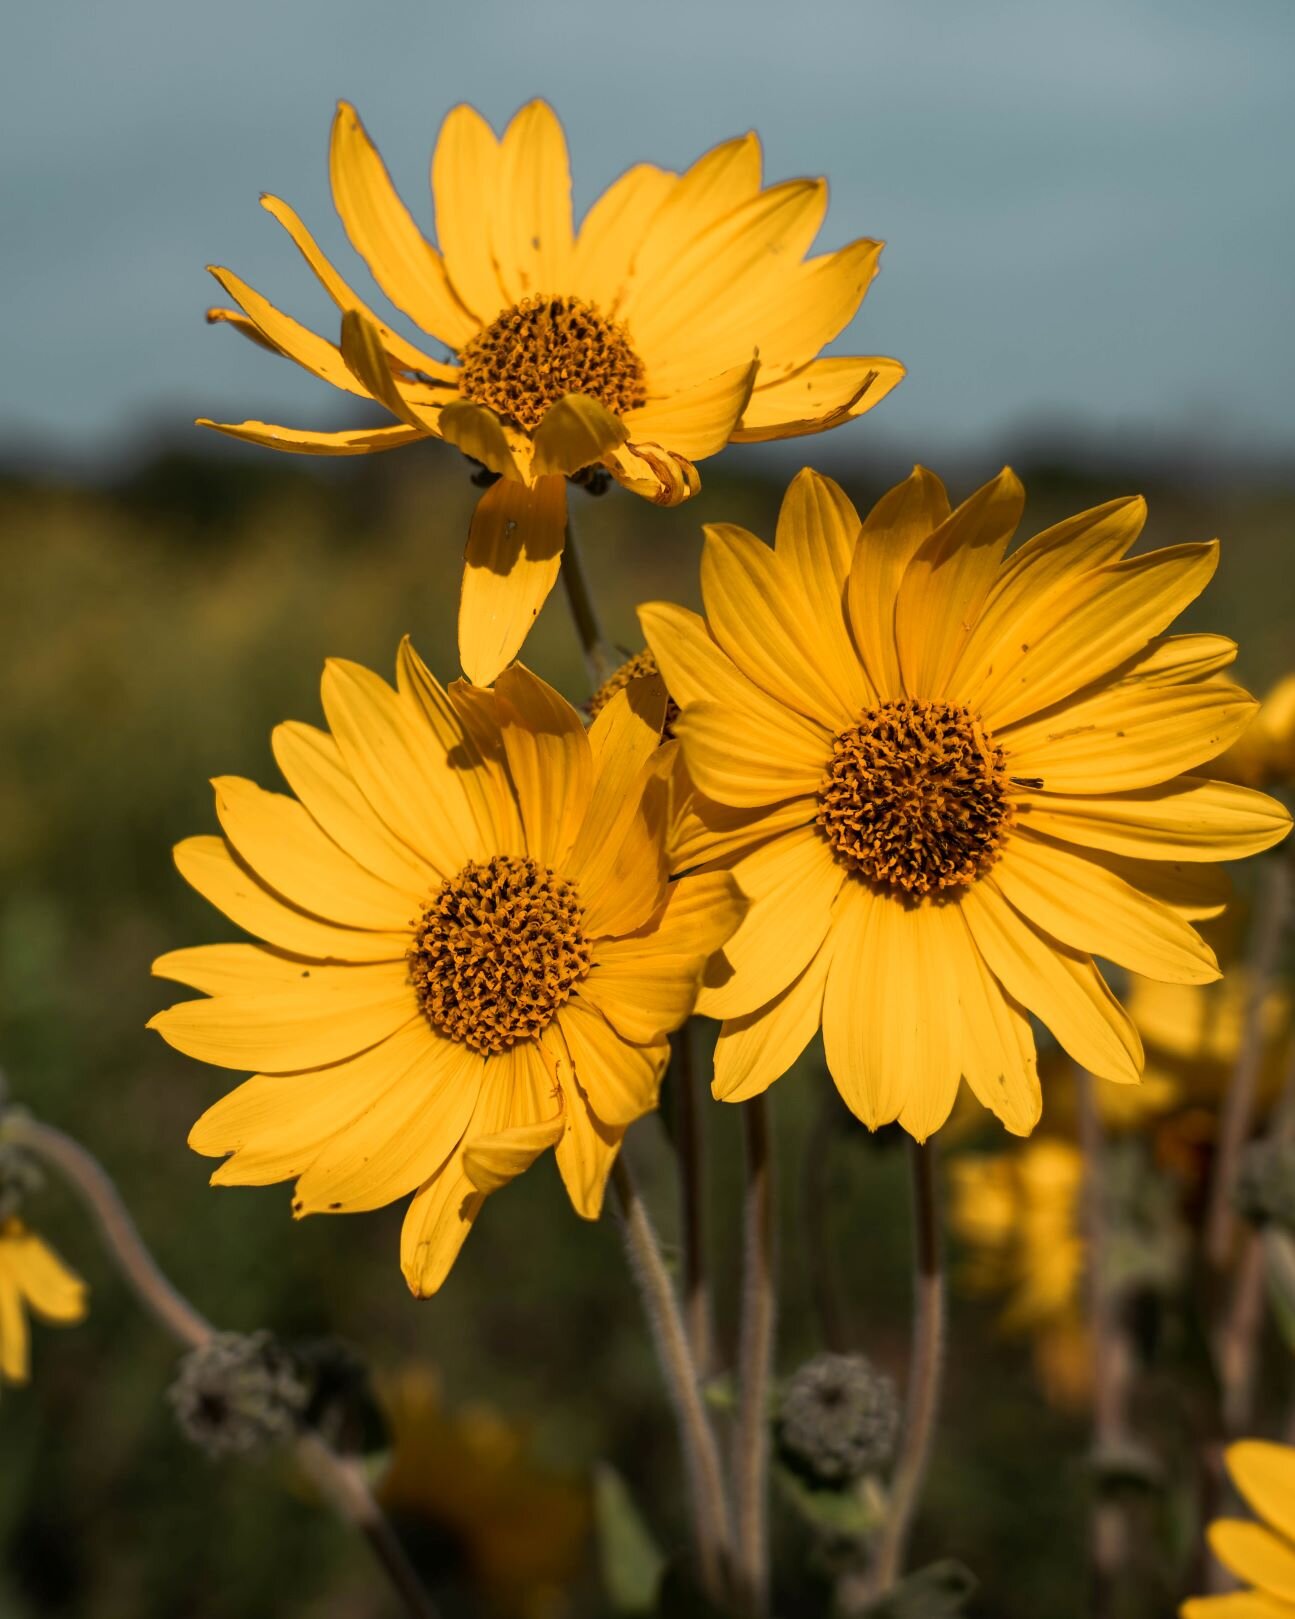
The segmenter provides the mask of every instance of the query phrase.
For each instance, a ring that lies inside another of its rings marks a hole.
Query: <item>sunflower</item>
[[[86,1286],[21,1219],[12,1216],[0,1224],[0,1377],[12,1383],[25,1383],[29,1377],[30,1355],[28,1313],[53,1324],[70,1325],[83,1319],[86,1312]]]
[[[1202,589],[1217,565],[1216,544],[1185,545],[1123,560],[1145,521],[1141,499],[1116,500],[1042,532],[1005,557],[1023,508],[1023,487],[1007,469],[951,513],[941,481],[921,467],[879,501],[862,524],[841,489],[808,469],[793,482],[781,508],[775,548],[729,524],[708,528],[700,575],[707,618],[670,604],[642,608],[644,633],[681,714],[675,727],[695,796],[673,834],[675,868],[729,865],[752,904],[742,925],[709,972],[697,1009],[724,1020],[716,1055],[714,1094],[736,1102],[764,1089],[793,1063],[821,1023],[829,1069],[848,1106],[871,1128],[894,1120],[923,1140],[946,1120],[963,1074],[978,1098],[1018,1134],[1031,1130],[1041,1110],[1031,1012],[1082,1067],[1113,1081],[1136,1082],[1144,1065],[1140,1038],[1092,960],[1095,954],[1153,978],[1201,984],[1219,976],[1213,955],[1188,920],[1213,908],[1216,891],[1199,864],[1246,855],[1280,840],[1291,822],[1281,805],[1254,790],[1184,775],[1236,739],[1256,707],[1221,674],[1236,646],[1218,635],[1164,636],[1165,627]]]
[[[1221,777],[1254,786],[1291,785],[1295,780],[1295,673],[1290,673],[1277,682],[1266,694],[1250,726],[1217,763],[1216,768]]]
[[[343,315],[336,345],[279,311],[228,269],[211,272],[238,307],[208,313],[342,390],[382,405],[396,423],[335,433],[304,431],[257,422],[200,424],[281,451],[328,455],[362,454],[432,437],[447,440],[499,477],[479,503],[468,543],[459,621],[460,657],[469,679],[487,685],[514,655],[557,578],[566,530],[566,477],[600,466],[634,492],[660,505],[677,505],[700,487],[695,463],[727,445],[822,432],[868,410],[900,381],[904,368],[889,358],[818,357],[854,316],[877,268],[882,244],[868,238],[806,260],[826,211],[826,182],[802,179],[762,188],[760,144],[753,133],[717,146],[679,176],[645,162],[626,171],[573,230],[568,157],[562,128],[549,106],[536,100],[521,109],[499,139],[471,106],[455,107],[442,126],[431,169],[439,250],[428,241],[404,206],[352,106],[341,104],[331,132],[330,171],[334,201],[353,246],[390,302],[453,355],[445,361],[408,342],[369,309],[329,263],[294,212],[276,197],[262,203],[287,231]]]
[[[1226,1466],[1242,1496],[1264,1522],[1238,1519],[1220,1519],[1209,1525],[1208,1540],[1216,1559],[1248,1586],[1246,1590],[1187,1600],[1180,1608],[1181,1619],[1295,1619],[1295,1448],[1265,1441],[1247,1440],[1232,1444],[1225,1453]]]
[[[237,777],[214,781],[221,836],[189,838],[175,850],[185,880],[259,941],[181,949],[157,960],[154,972],[208,994],[158,1013],[150,1022],[173,1047],[208,1063],[258,1072],[206,1112],[189,1137],[196,1152],[225,1157],[213,1184],[268,1184],[295,1177],[294,1214],[372,1210],[413,1193],[402,1232],[402,1269],[414,1294],[429,1295],[442,1283],[483,1201],[551,1146],[576,1212],[593,1220],[626,1125],[654,1107],[671,1033],[691,1012],[703,962],[731,934],[743,910],[733,878],[718,872],[667,882],[665,779],[672,749],[659,747],[665,693],[620,693],[589,728],[557,693],[519,665],[501,675],[494,690],[440,686],[406,640],[399,652],[396,690],[361,665],[330,661],[321,686],[328,731],[290,722],[274,730],[274,755],[295,797],[271,793]]]

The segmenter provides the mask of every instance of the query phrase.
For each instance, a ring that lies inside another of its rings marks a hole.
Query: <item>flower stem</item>
[[[662,1371],[675,1412],[693,1506],[697,1560],[703,1587],[710,1600],[722,1608],[726,1605],[731,1543],[728,1506],[714,1431],[702,1401],[677,1298],[664,1263],[656,1234],[624,1155],[619,1154],[611,1172],[630,1265],[639,1289]]]
[[[737,1534],[737,1576],[744,1610],[756,1619],[764,1619],[769,1607],[768,1483],[769,1465],[769,1399],[776,1315],[776,1232],[773,1167],[766,1097],[761,1093],[742,1106],[746,1153],[746,1188],[744,1202],[745,1251],[740,1354],[739,1359],[740,1403],[734,1462]]]
[[[680,1186],[680,1212],[683,1241],[683,1304],[685,1321],[694,1365],[699,1379],[704,1381],[710,1373],[712,1357],[712,1316],[707,1274],[703,1121],[698,1108],[690,1024],[686,1024],[671,1037],[673,1064],[675,1146],[679,1164]]]
[[[1093,1347],[1093,1442],[1096,1462],[1118,1455],[1128,1444],[1128,1403],[1133,1365],[1129,1342],[1120,1322],[1118,1304],[1109,1284],[1110,1233],[1103,1174],[1105,1138],[1095,1099],[1093,1076],[1075,1066],[1080,1142],[1084,1157],[1083,1213],[1089,1329]],[[1129,1526],[1123,1506],[1100,1492],[1093,1509],[1091,1546],[1094,1614],[1100,1619],[1114,1611],[1117,1590],[1130,1552]]]
[[[891,1590],[901,1574],[910,1529],[929,1464],[941,1390],[945,1316],[943,1253],[936,1193],[936,1150],[933,1142],[911,1142],[915,1236],[914,1324],[904,1434],[893,1482],[889,1512],[881,1530],[871,1573],[871,1595],[878,1598]]]
[[[563,582],[592,688],[596,690],[613,670],[617,659],[603,637],[572,519],[568,516],[560,574]]]
[[[833,1087],[823,1087],[822,1103],[806,1143],[802,1174],[804,1259],[823,1344],[829,1352],[844,1353],[850,1345],[850,1335],[841,1298],[827,1216],[828,1203],[827,1170],[834,1134],[834,1115],[840,1103]]]
[[[141,1304],[170,1335],[188,1348],[201,1348],[217,1331],[177,1290],[159,1268],[105,1168],[73,1138],[16,1110],[0,1117],[0,1137],[24,1147],[61,1173],[81,1198],[93,1216],[110,1257]],[[412,1619],[438,1619],[438,1613],[368,1484],[360,1459],[339,1455],[318,1434],[301,1433],[293,1446],[297,1462],[338,1514],[365,1536]]]
[[[1290,915],[1292,896],[1290,857],[1282,850],[1271,862],[1271,880],[1261,888],[1250,965],[1250,983],[1239,1051],[1223,1104],[1206,1227],[1206,1257],[1217,1277],[1226,1273],[1232,1254],[1235,1223],[1232,1198],[1239,1161],[1252,1125],[1265,1042],[1264,1010],[1279,959],[1283,937]]]

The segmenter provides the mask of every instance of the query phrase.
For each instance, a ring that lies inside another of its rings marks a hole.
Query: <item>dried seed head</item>
[[[221,1333],[185,1356],[168,1393],[179,1427],[189,1440],[213,1456],[251,1453],[284,1442],[299,1430],[311,1394],[294,1358],[267,1331],[249,1334]]]
[[[499,415],[530,432],[537,428],[549,408],[569,392],[594,398],[619,416],[646,402],[644,368],[623,327],[603,316],[594,306],[569,296],[534,296],[513,305],[467,343],[460,353],[459,389],[465,398],[487,405]]]
[[[776,1423],[777,1446],[783,1463],[819,1486],[841,1487],[883,1467],[891,1456],[899,1427],[899,1407],[893,1382],[861,1355],[824,1353],[803,1364],[792,1376],[783,1392]]]
[[[817,821],[839,859],[862,877],[918,897],[976,881],[995,860],[1011,820],[1004,755],[977,719],[961,705],[905,699],[883,704],[836,737],[831,760],[819,789]]]

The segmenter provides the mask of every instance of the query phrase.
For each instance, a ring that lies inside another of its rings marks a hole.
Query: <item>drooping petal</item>
[[[636,442],[643,440],[658,443],[694,462],[718,453],[729,441],[747,406],[758,369],[757,360],[740,363],[688,387],[678,389],[628,412],[625,418],[626,437]]]
[[[558,1011],[557,1018],[580,1086],[599,1119],[608,1126],[625,1126],[650,1112],[657,1104],[661,1079],[668,1057],[668,1044],[661,1041],[644,1045],[622,1038],[601,1013],[577,994]]]
[[[16,1277],[10,1274],[7,1267],[0,1266],[0,1374],[11,1383],[24,1383],[28,1379],[30,1360],[29,1329]]]
[[[607,1180],[624,1134],[623,1126],[609,1125],[597,1116],[577,1076],[573,1057],[560,1032],[553,1044],[560,1048],[557,1067],[564,1100],[562,1134],[555,1147],[556,1162],[573,1207],[582,1218],[596,1220],[601,1213]]]
[[[82,1320],[86,1313],[87,1285],[35,1233],[27,1231],[19,1239],[16,1267],[18,1282],[30,1310],[41,1319],[52,1324],[68,1325]]]
[[[205,418],[198,418],[196,424],[237,439],[288,453],[331,456],[361,455],[399,447],[428,436],[428,430],[402,423],[374,428],[324,432],[286,427],[253,419],[239,423],[221,423]]]
[[[1029,1135],[1041,1117],[1042,1099],[1034,1038],[1027,1013],[1002,987],[977,948],[960,907],[957,916],[969,946],[957,969],[959,1009],[961,1016],[961,1069],[976,1098],[1012,1133],[1021,1136]]]
[[[503,478],[486,491],[478,503],[469,532],[458,621],[459,654],[464,671],[473,684],[488,686],[517,653],[557,578],[565,539],[566,517],[566,484],[561,477],[544,477],[530,487]]]
[[[438,417],[438,430],[445,441],[454,445],[466,456],[477,461],[505,481],[524,485],[527,480],[515,456],[514,443],[497,414],[485,405],[457,397],[441,410]]]
[[[573,393],[565,395],[549,408],[534,434],[533,474],[537,477],[551,475],[566,476],[600,462],[630,436],[628,426],[596,399]]]
[[[881,401],[905,378],[905,368],[900,362],[886,357],[830,357],[817,359],[776,381],[761,385],[759,379],[741,419],[731,436],[733,442],[752,444],[825,432],[870,410]]]
[[[333,386],[363,398],[370,398],[370,392],[349,371],[337,346],[280,311],[259,293],[231,271],[215,265],[208,267],[210,272],[250,319],[254,334],[260,336],[273,351],[284,355]],[[211,311],[207,318],[226,318],[223,311]]]
[[[526,1040],[491,1059],[489,1083],[506,1088],[509,1096],[506,1119],[494,1130],[481,1129],[475,1119],[464,1144],[463,1167],[478,1192],[494,1193],[526,1170],[546,1150],[558,1142],[565,1126],[563,1101],[551,1055],[536,1041]]]
[[[743,1017],[728,1019],[723,1023],[716,1048],[712,1092],[719,1101],[741,1102],[761,1093],[792,1067],[821,1025],[824,990],[835,941],[830,934],[816,954],[791,983],[760,1009]]]

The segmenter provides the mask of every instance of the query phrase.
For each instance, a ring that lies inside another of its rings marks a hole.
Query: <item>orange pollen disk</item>
[[[903,698],[869,711],[834,739],[832,757],[819,788],[817,821],[838,859],[860,876],[917,898],[975,882],[995,862],[1012,819],[1004,754],[978,719],[962,705]]]
[[[623,326],[602,315],[595,306],[570,296],[542,295],[524,299],[501,314],[464,346],[460,353],[459,389],[464,398],[484,404],[530,433],[538,427],[550,407],[570,392],[592,397],[619,416],[646,402],[645,369]]]
[[[438,1031],[488,1056],[540,1035],[590,969],[591,948],[582,931],[583,914],[575,886],[529,857],[498,855],[485,862],[470,862],[453,878],[446,881],[419,917],[407,956],[411,981],[423,1013]]]

